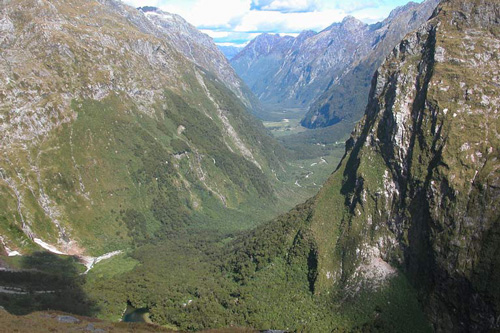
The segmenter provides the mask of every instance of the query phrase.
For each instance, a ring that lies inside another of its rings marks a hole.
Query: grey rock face
[[[500,136],[497,129],[500,124],[499,104],[500,36],[498,25],[500,18],[500,2],[449,0],[441,3],[431,19],[415,32],[407,35],[391,53],[375,74],[365,115],[354,131],[344,160],[317,198],[312,226],[317,238],[320,254],[318,262],[319,272],[316,284],[318,290],[348,285],[351,278],[359,276],[360,268],[368,266],[374,253],[379,260],[402,267],[413,284],[419,289],[435,330],[439,332],[485,332],[499,327],[498,321],[500,298],[498,283],[500,275],[499,247],[500,241],[500,171],[499,158]],[[345,205],[345,213],[335,215],[339,203]]]
[[[319,115],[329,111],[329,107],[323,107],[324,103],[314,103],[326,90],[345,81],[351,87],[353,79],[343,80],[351,72],[356,74],[357,85],[353,92],[362,96],[361,110],[357,114],[358,119],[361,117],[368,93],[371,77],[384,58],[403,36],[423,23],[429,18],[438,1],[429,0],[421,4],[412,3],[394,10],[385,21],[372,25],[367,25],[352,17],[346,17],[341,23],[335,23],[318,33],[307,30],[295,38],[263,34],[247,45],[231,62],[236,71],[263,103],[288,107],[298,107],[307,108],[314,104],[314,111],[302,122],[305,127],[320,127],[334,123],[343,119],[343,115],[328,117],[323,121]],[[341,100],[336,100],[330,104],[348,104]],[[353,98],[348,93],[343,95],[346,99]],[[368,61],[369,65],[362,62],[366,59],[377,59]],[[360,92],[356,91],[358,86],[362,88]]]
[[[72,316],[62,316],[62,315],[57,317],[58,322],[65,323],[75,324],[80,322],[80,320]]]
[[[388,18],[379,24],[372,26],[373,33],[370,51],[353,61],[352,65],[332,81],[324,92],[318,95],[311,105],[309,110],[302,122],[303,126],[310,128],[326,127],[344,121],[350,123],[358,121],[362,116],[365,108],[373,74],[393,48],[406,34],[416,29],[429,18],[439,1],[435,0],[428,0],[420,4],[411,2],[392,11]]]
[[[185,20],[179,15],[168,13],[152,7],[144,7],[140,9],[151,22],[160,30],[164,33],[163,38],[167,38],[184,56],[192,61],[197,65],[215,74],[219,80],[223,82],[241,99],[249,106],[251,105],[250,98],[245,90],[244,84],[234,71],[226,58],[213,41],[211,37],[201,32]]]

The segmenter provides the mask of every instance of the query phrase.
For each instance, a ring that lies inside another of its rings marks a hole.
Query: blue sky
[[[178,14],[214,39],[216,43],[223,45],[243,45],[258,35],[264,32],[285,34],[294,36],[304,30],[320,31],[335,22],[340,22],[346,15],[351,15],[367,23],[373,23],[381,20],[388,16],[391,10],[398,6],[406,4],[409,0],[257,0],[123,0],[124,2],[136,7],[143,6],[156,6],[165,11]]]

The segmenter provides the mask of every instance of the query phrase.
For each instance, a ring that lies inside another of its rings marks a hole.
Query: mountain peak
[[[351,22],[359,22],[359,20],[355,18],[355,17],[351,15],[348,15],[344,17],[342,21],[343,24]]]
[[[282,37],[278,34],[263,33],[250,42],[245,48],[242,52],[248,49],[253,50],[259,54],[267,54],[271,53],[275,45],[287,37]]]
[[[156,12],[160,10],[158,7],[150,6],[145,6],[141,7],[138,7],[137,9],[143,12]]]
[[[366,26],[367,25],[353,16],[349,15],[345,17],[344,18],[341,23],[341,26],[348,29],[354,29]]]
[[[304,30],[295,38],[300,39],[306,39],[317,34],[315,31],[311,30]]]
[[[389,21],[391,20],[402,13],[412,8],[414,8],[418,6],[419,4],[415,2],[411,1],[405,5],[399,6],[392,10],[389,15],[385,21]]]
[[[343,29],[348,31],[351,30],[356,30],[364,27],[369,25],[367,25],[353,16],[349,15],[346,15],[341,22],[337,22],[333,23],[322,31],[337,31],[337,29]]]

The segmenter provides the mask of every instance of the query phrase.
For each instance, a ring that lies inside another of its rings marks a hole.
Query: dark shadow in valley
[[[99,311],[95,304],[90,300],[83,289],[85,278],[83,274],[85,267],[78,262],[77,258],[70,256],[61,256],[46,252],[38,252],[28,256],[23,256],[18,264],[18,268],[6,271],[0,271],[0,305],[12,314],[23,315],[36,311],[57,310],[79,315],[90,316]]]

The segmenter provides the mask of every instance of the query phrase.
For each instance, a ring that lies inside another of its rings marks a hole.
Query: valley
[[[348,133],[335,133],[329,129],[328,131],[304,128],[300,122],[306,111],[295,109],[288,109],[280,112],[269,112],[275,121],[263,121],[264,125],[270,132],[283,146],[289,150],[291,158],[289,165],[290,168],[286,174],[287,186],[290,186],[290,180],[295,182],[291,185],[297,187],[298,192],[306,191],[310,197],[316,194],[326,180],[339,163],[345,151],[345,141],[348,137]]]
[[[31,331],[105,330],[114,331],[234,331],[275,330],[293,332],[484,332],[499,329],[500,233],[500,82],[500,3],[484,0],[428,0],[395,8],[382,22],[366,24],[350,15],[318,32],[306,31],[294,35],[260,34],[237,53],[227,59],[212,39],[180,16],[150,6],[134,8],[116,0],[10,0],[1,7],[0,42],[0,329]]]

